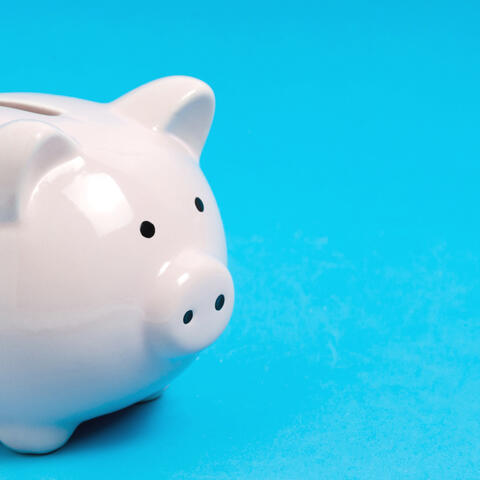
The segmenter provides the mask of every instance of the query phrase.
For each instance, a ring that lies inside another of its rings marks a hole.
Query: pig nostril
[[[188,310],[184,315],[183,319],[183,323],[186,324],[187,324],[192,320],[193,316],[193,312],[192,310]]]
[[[218,296],[215,302],[215,309],[218,311],[222,309],[224,305],[225,301],[225,298],[223,294],[222,294]]]
[[[198,197],[196,197],[195,200],[195,205],[197,209],[199,212],[203,212],[204,210],[204,204],[202,200]]]

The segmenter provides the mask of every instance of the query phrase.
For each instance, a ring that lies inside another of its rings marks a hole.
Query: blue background
[[[20,456],[0,447],[0,479],[75,479],[96,478],[297,479],[477,478],[480,459],[480,236],[479,221],[480,189],[480,7],[474,2],[405,1],[388,4],[383,1],[264,2],[247,0],[239,3],[206,1],[158,2],[55,2],[43,1],[4,4],[0,17],[1,64],[0,91],[38,91],[108,101],[143,83],[170,74],[189,74],[203,79],[215,89],[218,113],[201,162],[222,210],[229,245],[231,269],[236,282],[237,302],[232,322],[221,339],[173,384],[163,399],[83,424],[65,448],[47,457]]]

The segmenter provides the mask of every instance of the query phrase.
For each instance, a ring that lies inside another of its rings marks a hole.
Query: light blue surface
[[[480,7],[473,2],[357,2],[184,2],[21,2],[3,6],[0,18],[1,62],[0,91],[40,91],[107,101],[147,81],[170,74],[189,74],[207,81],[217,94],[217,116],[201,161],[223,213],[238,296],[234,316],[225,335],[173,384],[162,400],[137,407],[82,425],[66,448],[45,457],[19,456],[0,447],[0,479],[192,478],[205,479],[368,479],[477,478],[480,459],[480,185]]]

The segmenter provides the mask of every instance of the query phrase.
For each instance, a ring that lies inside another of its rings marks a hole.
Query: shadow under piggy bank
[[[86,421],[79,426],[74,433],[71,438],[63,448],[67,451],[71,451],[77,449],[87,449],[94,447],[118,444],[130,442],[137,436],[144,435],[146,430],[151,424],[151,418],[154,414],[158,416],[159,410],[161,415],[164,409],[161,397],[159,400],[148,402],[143,402],[135,404],[121,410]]]

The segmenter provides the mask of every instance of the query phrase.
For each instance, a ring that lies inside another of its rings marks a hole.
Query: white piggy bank
[[[199,157],[214,114],[214,96],[208,85],[189,77],[167,77],[139,88],[107,105],[77,99],[37,94],[0,94],[0,442],[19,452],[44,453],[57,449],[67,441],[79,423],[143,400],[156,398],[177,374],[190,364],[198,352],[213,342],[222,332],[231,317],[234,298],[232,279],[226,267],[226,244],[220,215],[213,195],[199,167]]]

